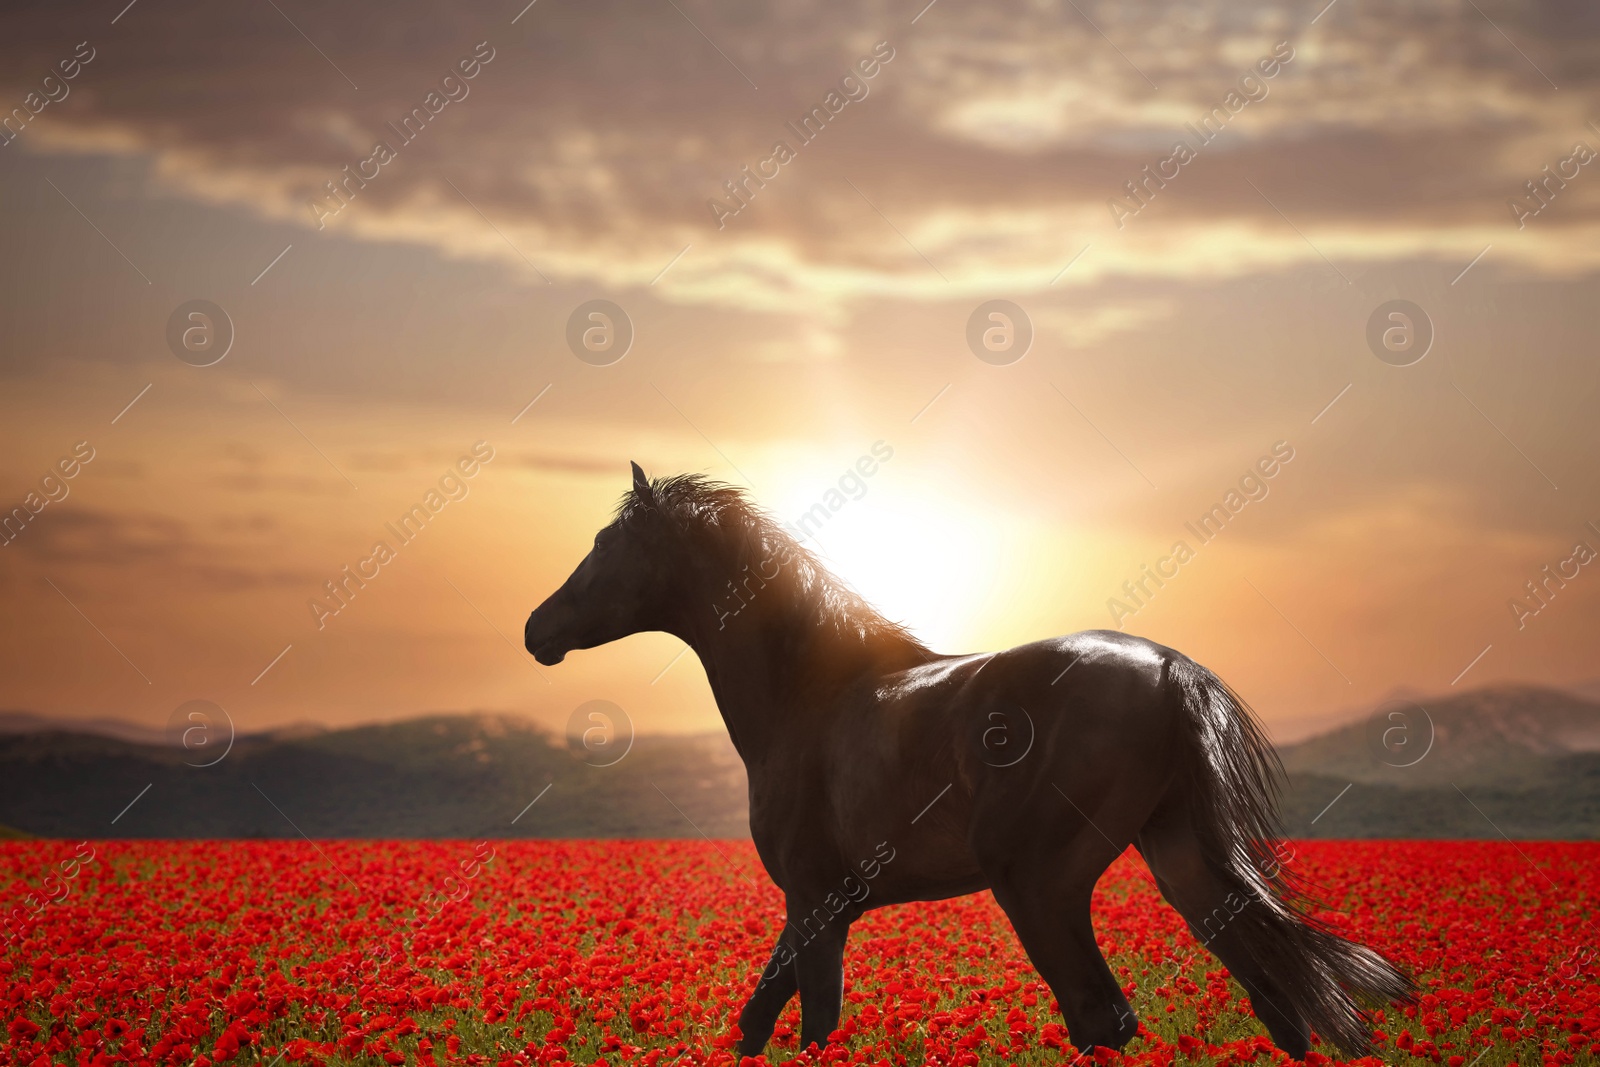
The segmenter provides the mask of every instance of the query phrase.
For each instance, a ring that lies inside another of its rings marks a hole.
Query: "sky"
[[[730,3],[724,2],[204,3],[9,4],[0,18],[0,507],[0,710],[160,724],[189,699],[216,701],[243,730],[484,709],[559,726],[585,700],[612,700],[646,733],[718,727],[703,671],[675,638],[647,633],[540,668],[520,647],[522,621],[577,563],[627,485],[630,459],[654,475],[694,472],[740,484],[785,522],[823,506],[810,543],[862,594],[941,651],[981,651],[1088,628],[1122,628],[1182,650],[1235,685],[1282,739],[1401,691],[1437,693],[1502,682],[1592,683],[1600,612],[1596,311],[1600,300],[1600,10],[1585,0],[1155,4],[1088,0]],[[324,589],[382,540],[394,554],[341,606]],[[387,530],[432,491],[439,506],[405,544]]]

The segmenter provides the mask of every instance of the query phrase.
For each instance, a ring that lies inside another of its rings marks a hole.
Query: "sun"
[[[1006,524],[979,516],[964,502],[896,491],[896,486],[872,485],[865,494],[844,504],[821,525],[809,527],[803,543],[829,568],[887,617],[906,626],[918,638],[938,651],[963,651],[979,646],[982,616],[997,587],[1006,553],[1008,536]],[[814,500],[795,505],[792,515],[804,515]]]

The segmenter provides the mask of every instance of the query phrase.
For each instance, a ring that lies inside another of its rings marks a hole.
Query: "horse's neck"
[[[834,651],[810,620],[795,617],[776,602],[755,603],[733,620],[708,612],[706,618],[690,620],[679,635],[699,656],[729,734],[747,767],[763,762],[795,716],[810,707],[826,706],[837,683],[832,668],[861,657],[861,650],[844,647]]]
[[[691,643],[700,657],[720,713],[734,745],[747,767],[764,761],[787,708],[787,702],[773,683],[777,672],[758,642],[734,640]]]
[[[683,599],[674,633],[693,647],[703,664],[726,726],[748,768],[763,762],[781,738],[793,737],[794,716],[824,714],[850,688],[872,673],[903,668],[926,654],[920,647],[873,639],[840,630],[817,615],[815,609],[777,582],[736,591],[728,576],[708,570],[698,572],[690,584],[704,587]]]

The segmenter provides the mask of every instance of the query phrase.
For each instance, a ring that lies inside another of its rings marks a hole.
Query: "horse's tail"
[[[1194,831],[1213,877],[1242,899],[1265,906],[1243,908],[1233,921],[1240,943],[1280,989],[1284,999],[1311,1028],[1352,1056],[1365,1055],[1371,1046],[1371,1025],[1359,1001],[1371,1006],[1415,996],[1413,981],[1376,951],[1346,939],[1310,913],[1318,904],[1305,882],[1285,867],[1276,802],[1285,771],[1249,706],[1210,670],[1181,657],[1171,664],[1181,693],[1188,738],[1194,745],[1190,802]]]

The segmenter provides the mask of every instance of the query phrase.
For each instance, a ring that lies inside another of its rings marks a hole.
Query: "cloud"
[[[270,534],[276,527],[271,517],[260,516],[212,524],[231,537],[223,538],[208,535],[194,524],[148,511],[103,511],[76,504],[47,509],[11,546],[45,568],[66,567],[82,575],[85,567],[110,575],[117,585],[127,573],[137,571],[166,583],[198,584],[213,590],[227,591],[296,586],[318,580],[313,571],[279,566],[260,560],[259,536],[253,552],[247,542],[251,536]]]
[[[585,476],[601,476],[616,480],[624,476],[626,469],[625,465],[613,459],[551,454],[539,452],[517,451],[506,454],[506,465],[545,473],[566,474]]]
[[[1178,310],[1178,302],[1169,297],[1151,297],[1108,303],[1095,303],[1078,306],[1055,305],[1041,308],[1032,315],[1036,329],[1053,335],[1068,346],[1085,347],[1097,345],[1123,332],[1134,330],[1168,318]]]
[[[180,195],[239,206],[315,231],[314,200],[384,139],[398,154],[326,227],[359,240],[418,242],[535,277],[615,287],[646,286],[686,244],[694,247],[657,286],[665,300],[778,312],[800,300],[826,308],[880,295],[915,301],[1044,287],[1063,260],[1064,234],[1103,242],[1066,284],[1086,285],[1108,275],[1251,274],[1317,259],[1469,258],[1497,236],[1505,259],[1545,273],[1581,273],[1600,266],[1600,181],[1574,188],[1534,231],[1517,234],[1505,201],[1582,137],[1600,88],[1593,15],[1558,0],[1480,12],[1441,0],[1402,7],[1341,4],[1312,26],[1300,5],[1259,1],[1216,13],[1154,5],[1088,5],[1082,14],[1058,3],[938,8],[914,25],[886,4],[811,3],[750,10],[708,5],[689,12],[548,0],[512,26],[498,6],[442,11],[412,0],[383,8],[285,9],[326,58],[271,8],[188,5],[131,12],[107,35],[70,98],[39,117],[18,142],[31,149],[148,155],[159,183]],[[1119,231],[1106,204],[1284,40],[1296,56],[1141,218]],[[817,139],[720,231],[706,204],[781,139],[798,142],[788,127],[881,39],[896,55]],[[8,70],[44,69],[76,39],[53,11],[38,5],[10,15],[15,31],[0,48]],[[400,144],[394,128],[482,40],[495,55],[411,144]]]

